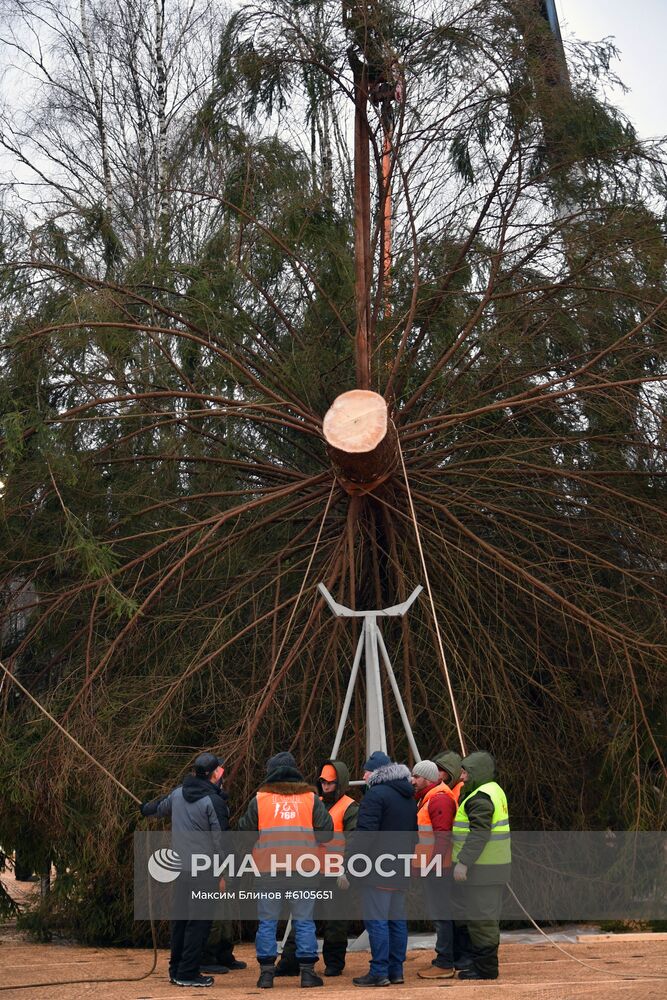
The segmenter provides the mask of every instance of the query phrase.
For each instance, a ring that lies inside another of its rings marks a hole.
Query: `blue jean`
[[[403,973],[403,966],[406,956],[408,935],[407,922],[405,918],[405,893],[401,890],[390,890],[366,887],[363,891],[363,908],[364,926],[368,933],[371,951],[370,975],[385,978],[401,977]]]
[[[296,943],[296,958],[301,963],[317,962],[318,957],[315,923],[312,917],[314,904],[313,900],[297,900],[290,906]],[[282,899],[259,900],[257,909],[259,924],[256,936],[256,954],[259,962],[269,962],[277,958],[277,927],[283,906]]]

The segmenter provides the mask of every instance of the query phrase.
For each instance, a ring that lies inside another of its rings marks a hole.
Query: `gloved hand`
[[[349,881],[345,875],[343,874],[337,877],[337,887],[342,890],[346,890],[349,889]]]
[[[161,795],[151,800],[147,801],[141,803],[139,808],[142,816],[146,817],[151,816],[155,816],[157,813],[158,806],[165,796]]]
[[[459,882],[463,882],[467,880],[467,872],[468,868],[465,864],[458,862],[456,863],[453,874],[454,881]]]

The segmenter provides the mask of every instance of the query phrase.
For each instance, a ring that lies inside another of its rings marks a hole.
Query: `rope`
[[[466,757],[467,753],[461,724],[446,658],[427,567],[421,542],[420,532],[411,492],[401,445],[398,438],[398,449],[405,482],[411,515],[424,576],[434,624],[441,661],[443,666],[451,705],[458,735],[462,756]]]
[[[569,959],[584,967],[596,972],[619,977],[624,980],[636,980],[638,977],[617,972],[616,970],[608,970],[594,966],[578,958],[569,952],[545,932],[536,922],[520,901],[510,884],[506,882],[506,887],[526,917],[537,931],[554,947],[561,952]],[[666,980],[667,976],[641,976],[642,981],[646,979],[662,981]]]
[[[398,447],[410,509],[433,618],[435,625],[439,649],[444,669],[451,703],[463,756],[467,755],[454,693],[447,665],[427,568],[421,543],[419,527],[409,483],[403,454],[399,440]],[[594,966],[576,957],[560,945],[541,928],[519,900],[510,884],[506,883],[508,890],[528,920],[546,941],[562,953],[569,959],[592,971],[608,975],[618,976],[624,980],[637,980],[636,976],[628,975]],[[642,977],[654,980],[664,981],[667,977],[658,976],[656,977]]]
[[[67,731],[25,687],[7,667],[0,660],[0,667],[6,676],[68,740],[127,795],[136,803],[140,804],[141,800],[128,789],[100,762]],[[158,956],[156,928],[154,919],[151,915],[150,922],[153,955],[151,967],[146,973],[138,976],[124,977],[79,979],[59,981],[49,981],[42,983],[31,983],[8,986],[0,986],[0,991],[16,990],[89,983],[138,982],[150,977],[157,967]]]
[[[427,567],[422,547],[418,522],[413,502],[403,454],[399,440],[398,447],[416,539],[425,580],[440,653],[462,753],[467,754],[452,684],[447,664]],[[0,660],[0,668],[11,682],[17,686],[48,720],[115,784],[137,804],[141,801],[69,733],[25,687]],[[140,976],[128,977],[82,979],[0,986],[0,991],[40,988],[52,986],[118,982],[139,982],[149,977],[156,969],[158,958],[155,922],[151,916],[150,922],[153,950],[152,968]],[[596,967],[574,956],[559,944],[540,927],[523,905],[508,882],[507,888],[526,917],[542,937],[570,960],[594,972],[615,976],[625,981],[637,981],[638,977]],[[319,543],[334,491],[336,480],[333,481],[314,547],[283,638],[272,668],[273,673],[281,655],[294,619]],[[665,981],[667,976],[644,977],[640,980]]]
[[[301,600],[315,555],[317,551],[326,519],[328,514],[337,480],[334,478],[315,542],[304,575],[302,582],[291,612],[284,634],[267,680],[265,684],[265,689],[270,684],[290,633],[291,629],[299,604]]]
[[[141,805],[141,800],[117,779],[112,773],[72,736],[30,692],[0,660],[0,667],[6,676],[68,740],[118,787],[136,803]],[[156,929],[154,920],[151,916],[150,922],[153,951],[153,958],[150,970],[139,976],[127,977],[83,979],[22,984],[15,986],[0,986],[0,991],[90,983],[123,982],[139,982],[149,977],[156,970],[158,958]],[[271,671],[272,676],[279,661],[293,623],[320,540],[333,495],[336,483],[334,478],[317,536],[288,624]]]
[[[61,732],[93,763],[101,770],[124,792],[137,803],[141,805],[141,800],[128,789],[73,737],[24,686],[8,668],[0,660],[0,667],[5,674],[48,719]]]

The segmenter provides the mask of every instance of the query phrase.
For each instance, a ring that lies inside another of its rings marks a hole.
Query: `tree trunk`
[[[165,63],[164,46],[165,12],[165,0],[154,0],[155,20],[155,61],[157,88],[158,118],[158,132],[156,154],[157,188],[158,200],[156,242],[159,248],[159,255],[166,254],[169,240],[169,221],[166,171],[167,125],[166,107],[167,95],[167,71]]]
[[[392,475],[398,461],[398,440],[395,426],[388,416],[387,404],[382,396],[370,390],[353,390],[338,396],[324,417],[323,432],[336,477],[349,494],[370,492]]]
[[[367,115],[368,83],[366,66],[354,54],[354,50],[347,50],[354,76],[355,116],[354,143],[354,226],[355,272],[356,334],[355,352],[357,385],[364,390],[369,388],[371,379],[370,310],[371,266],[370,237],[370,172],[369,131]]]
[[[100,144],[101,163],[104,187],[106,220],[109,227],[113,226],[113,198],[112,179],[102,93],[97,78],[92,37],[89,30],[86,6],[86,0],[80,0],[80,14],[81,30],[88,67],[90,83],[95,111],[95,122]]]

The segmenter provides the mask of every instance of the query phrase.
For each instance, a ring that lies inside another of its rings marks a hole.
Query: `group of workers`
[[[275,836],[275,830],[297,837],[305,832],[321,840],[366,833],[410,834],[442,852],[443,864],[440,877],[425,881],[434,916],[439,912],[438,903],[474,884],[477,919],[445,919],[435,916],[435,955],[429,967],[417,973],[423,979],[492,980],[498,977],[499,911],[510,860],[508,808],[505,794],[495,779],[495,764],[492,755],[478,751],[462,759],[455,751],[447,750],[410,768],[377,750],[363,765],[364,793],[358,803],[350,794],[349,770],[341,760],[327,760],[320,769],[316,790],[306,782],[290,752],[280,752],[267,761],[265,778],[237,825],[239,831]],[[324,980],[315,972],[318,952],[312,901],[291,904],[292,928],[278,961],[277,930],[283,907],[282,900],[269,898],[258,901],[256,944],[260,988],[273,988],[275,977],[299,975],[302,988],[324,986]],[[370,881],[363,886],[363,922],[369,938],[371,958],[368,972],[351,980],[357,987],[381,987],[402,983],[408,938],[404,885],[381,886]],[[224,764],[215,754],[203,753],[195,759],[193,772],[169,795],[141,804],[143,816],[171,817],[172,832],[229,830],[229,806],[223,786]],[[218,925],[218,938],[209,965],[211,920],[172,920],[169,980],[177,986],[213,986],[211,973],[246,967],[235,959],[229,925]],[[324,976],[340,976],[344,970],[348,940],[348,920],[332,919],[322,921]],[[336,880],[339,888],[349,887],[345,874]]]

